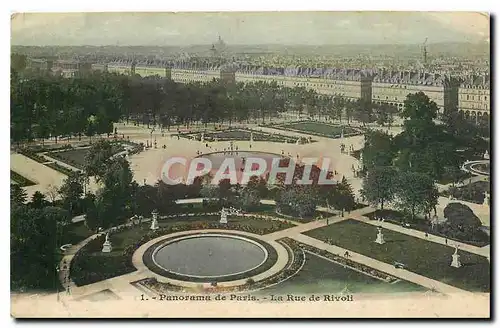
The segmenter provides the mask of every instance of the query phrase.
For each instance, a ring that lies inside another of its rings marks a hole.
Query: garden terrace
[[[222,226],[219,222],[220,216],[215,215],[211,216],[185,216],[180,218],[164,219],[159,220],[160,229],[154,232],[150,231],[150,222],[131,226],[123,226],[112,233],[110,237],[113,247],[112,253],[102,253],[101,250],[104,239],[103,235],[91,241],[76,254],[71,267],[71,275],[78,286],[85,285],[135,271],[135,267],[131,263],[132,255],[139,246],[157,237],[180,231],[208,229],[218,229],[239,230],[261,235],[289,228],[294,226],[293,224],[276,220],[245,216],[241,217],[228,217],[228,224]]]
[[[343,126],[320,122],[308,121],[301,121],[297,122],[268,126],[274,129],[277,129],[302,133],[315,135],[317,136],[331,138],[340,138],[343,130],[344,130],[344,137],[348,137],[352,136],[361,135],[362,131],[358,129],[347,126]]]
[[[385,222],[388,222],[400,225],[404,224],[409,224],[411,229],[417,230],[450,239],[476,246],[483,247],[490,244],[490,239],[488,235],[480,230],[476,234],[477,239],[471,240],[455,238],[446,234],[440,232],[439,224],[432,230],[432,226],[428,220],[420,217],[416,217],[411,221],[404,213],[394,210],[387,209],[381,210],[378,209],[373,212],[368,213],[363,215],[371,220],[375,220],[379,218],[383,218]]]
[[[377,232],[376,226],[349,219],[344,221],[320,228],[305,232],[304,234],[323,241],[328,241],[336,245],[354,252],[391,264],[397,262],[405,264],[408,270],[459,288],[474,292],[490,292],[490,268],[488,260],[481,256],[460,250],[462,268],[450,267],[451,259],[454,249],[451,247],[435,243],[385,229],[383,231],[385,244],[379,245],[374,242]]]

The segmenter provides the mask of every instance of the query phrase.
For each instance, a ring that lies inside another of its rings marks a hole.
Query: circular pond
[[[152,257],[155,265],[172,274],[196,278],[209,278],[224,277],[241,274],[257,268],[265,262],[268,256],[266,248],[254,241],[243,237],[214,234],[210,235],[183,237],[171,240],[161,245],[154,250]]]

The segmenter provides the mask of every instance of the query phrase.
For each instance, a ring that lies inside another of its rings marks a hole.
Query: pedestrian
[[[445,243],[447,246],[448,242],[447,238],[445,238],[445,239]]]
[[[326,221],[326,225],[329,225],[329,218],[327,217]]]
[[[428,237],[428,233],[426,231],[425,235],[426,239]]]

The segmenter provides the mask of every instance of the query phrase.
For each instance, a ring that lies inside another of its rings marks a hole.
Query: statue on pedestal
[[[108,253],[112,251],[112,245],[109,239],[109,231],[106,235],[105,242],[103,244],[102,252],[104,253]]]
[[[385,242],[384,237],[382,233],[382,229],[381,227],[377,227],[377,232],[378,230],[377,236],[375,242],[378,244],[384,244]]]
[[[483,159],[487,160],[491,159],[490,158],[488,150],[486,150],[483,156]]]
[[[490,195],[486,190],[484,193],[484,198],[483,205],[485,206],[489,206],[490,202]]]
[[[159,211],[155,210],[152,213],[152,221],[150,229],[154,231],[155,230],[159,229],[158,220],[157,222],[158,216],[158,212]]]
[[[227,212],[225,208],[223,207],[220,212],[220,222],[221,224],[225,224],[229,223],[227,221]]]
[[[460,256],[458,253],[458,245],[455,245],[455,251],[453,255],[452,253],[452,261],[450,266],[452,267],[459,268],[461,267]]]

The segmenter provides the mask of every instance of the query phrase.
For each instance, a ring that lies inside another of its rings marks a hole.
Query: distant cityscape
[[[426,40],[419,46],[393,46],[400,51],[393,52],[392,57],[380,55],[369,55],[363,50],[357,55],[329,56],[321,52],[316,55],[299,56],[295,50],[293,55],[287,54],[287,46],[280,50],[255,47],[245,49],[231,48],[220,36],[210,47],[192,46],[193,52],[172,49],[145,54],[141,47],[125,47],[128,51],[113,51],[107,47],[91,47],[92,55],[85,54],[86,47],[61,47],[61,52],[57,51],[58,47],[13,47],[13,52],[25,53],[28,57],[27,68],[47,71],[69,77],[93,70],[102,70],[130,75],[157,76],[183,83],[223,78],[229,82],[275,81],[280,85],[290,87],[301,86],[327,95],[340,96],[352,101],[360,99],[378,104],[386,103],[402,109],[406,95],[423,90],[436,103],[441,111],[453,109],[474,120],[490,118],[490,98],[489,45],[483,44],[442,45],[438,44],[428,45]],[[370,47],[364,46],[345,46],[353,51]],[[335,46],[337,53],[340,46]]]

